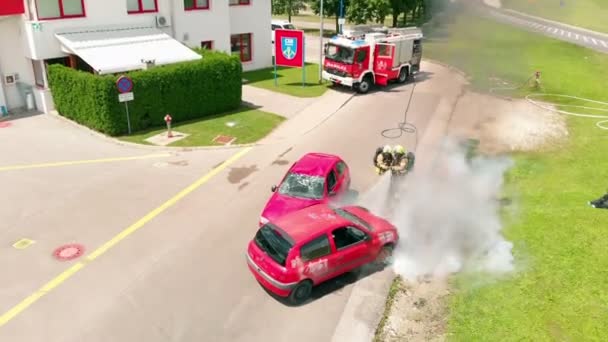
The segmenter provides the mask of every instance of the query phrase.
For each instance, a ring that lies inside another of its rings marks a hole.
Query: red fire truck
[[[325,45],[322,77],[336,85],[343,85],[353,88],[360,93],[367,93],[373,84],[385,86],[391,81],[395,80],[400,83],[406,82],[410,75],[417,73],[420,69],[420,63],[422,55],[422,32],[417,28],[388,29],[384,27],[380,28],[358,26],[330,39]]]

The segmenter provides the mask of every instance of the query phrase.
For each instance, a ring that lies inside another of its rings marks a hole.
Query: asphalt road
[[[0,267],[3,271],[0,286],[0,341],[23,342],[107,341],[120,342],[147,341],[330,341],[348,299],[355,280],[346,278],[316,289],[314,301],[299,307],[290,307],[268,295],[256,282],[248,270],[245,261],[246,244],[256,231],[259,214],[270,194],[270,188],[284,173],[290,164],[306,152],[317,151],[340,154],[351,167],[353,188],[363,192],[376,181],[370,162],[375,147],[390,141],[380,135],[381,129],[398,127],[412,85],[406,85],[352,98],[344,107],[305,135],[266,140],[269,144],[253,148],[222,170],[215,169],[242,149],[196,150],[173,152],[127,147],[105,141],[48,116],[38,116],[16,120],[0,132],[3,155],[0,167],[0,184],[4,199],[0,212]],[[418,129],[419,151],[429,150],[443,133],[436,120],[449,113],[463,86],[460,76],[442,67],[425,62],[408,118]],[[84,244],[86,254],[76,261],[59,262],[51,256],[54,247],[71,242]],[[22,250],[11,247],[20,238],[35,240],[34,244]],[[412,134],[397,141],[413,149],[416,145],[416,138]],[[86,164],[53,165],[49,162],[87,160]],[[172,197],[184,189],[188,190],[179,201]],[[132,156],[139,158],[131,160],[115,159]],[[274,135],[290,127],[288,123]],[[118,234],[128,227],[129,234]],[[20,302],[32,294],[31,301]]]
[[[551,37],[602,52],[608,53],[608,35],[575,27],[561,23],[527,15],[518,12],[507,10],[501,10],[489,9],[488,12],[492,17],[499,21],[519,27]]]

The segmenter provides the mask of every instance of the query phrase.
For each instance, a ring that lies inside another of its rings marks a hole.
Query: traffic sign
[[[133,88],[133,83],[131,79],[126,76],[120,76],[116,83],[118,90],[121,94],[126,93],[130,93]]]
[[[134,100],[134,93],[132,92],[126,92],[128,93],[123,93],[119,94],[118,99],[119,97],[119,102],[126,102]]]

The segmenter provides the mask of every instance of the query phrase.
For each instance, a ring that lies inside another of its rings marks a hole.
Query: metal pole
[[[339,18],[342,19],[344,18],[343,5],[343,0],[340,0],[340,13]],[[339,28],[340,32],[338,33],[342,34],[343,32],[343,25],[344,24],[340,23]]]
[[[322,82],[323,57],[323,37],[324,23],[323,6],[324,0],[320,0],[320,42],[319,47],[320,45],[319,56],[319,84],[323,83]]]
[[[303,52],[302,61],[302,86],[305,87],[306,71],[305,66],[306,68],[305,61],[306,54],[305,39],[303,34],[303,38],[302,44],[303,49],[302,54]]]
[[[125,102],[125,103],[127,119],[128,127],[128,133],[130,136],[131,132],[131,129],[129,113],[128,106],[128,101]]]

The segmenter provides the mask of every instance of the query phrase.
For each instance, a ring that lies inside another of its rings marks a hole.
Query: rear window
[[[254,239],[256,245],[270,256],[274,261],[283,266],[285,266],[287,255],[288,257],[289,252],[293,246],[293,241],[283,232],[277,227],[271,224],[267,224],[259,229]]]
[[[334,212],[340,216],[354,223],[364,227],[368,229],[369,231],[373,231],[374,230],[372,226],[366,221],[357,216],[352,213],[340,208],[336,208],[335,207]]]

